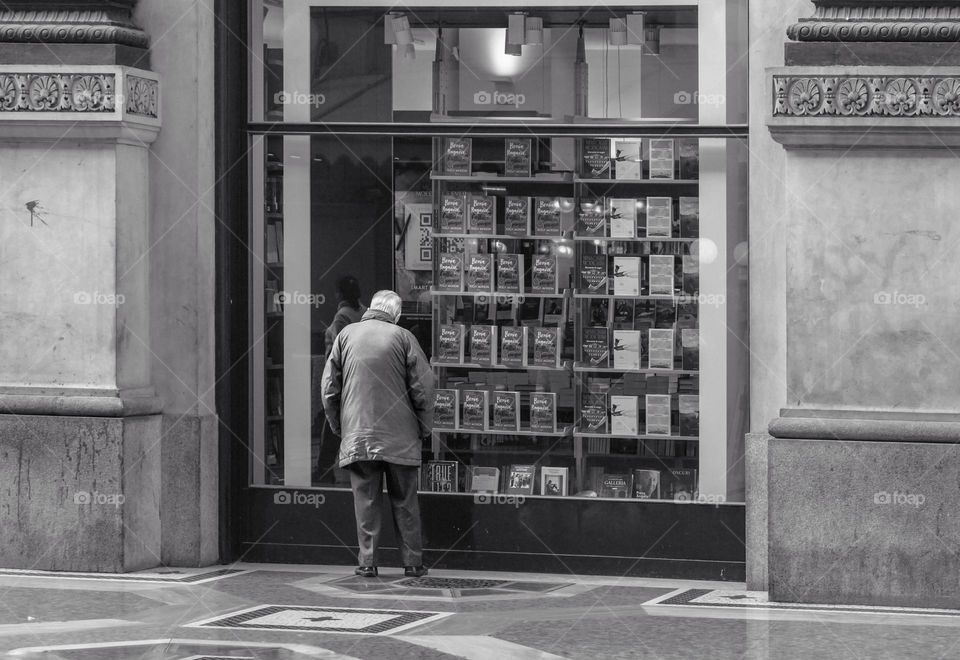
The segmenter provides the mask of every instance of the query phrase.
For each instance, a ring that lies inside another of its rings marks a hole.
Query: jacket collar
[[[394,319],[389,315],[382,311],[378,310],[368,309],[363,315],[361,321],[374,320],[382,321],[387,323],[394,324]]]

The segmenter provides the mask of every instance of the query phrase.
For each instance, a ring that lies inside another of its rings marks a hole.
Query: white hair
[[[372,297],[369,309],[381,311],[395,318],[395,322],[398,321],[401,313],[402,302],[400,297],[396,292],[389,290],[379,290]]]

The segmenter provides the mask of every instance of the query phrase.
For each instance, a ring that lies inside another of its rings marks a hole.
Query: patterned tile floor
[[[407,579],[398,571],[383,570],[378,580],[355,579],[351,567],[242,565],[201,570],[153,571],[123,577],[0,571],[0,657],[84,660],[182,660],[217,659],[298,660],[302,658],[411,660],[448,658],[541,660],[615,658],[671,660],[684,658],[735,659],[798,658],[960,658],[960,611],[826,606],[798,607],[767,602],[765,593],[743,591],[742,584],[476,572],[432,571],[428,578]]]

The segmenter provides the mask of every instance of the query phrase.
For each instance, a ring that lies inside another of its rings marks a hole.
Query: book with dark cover
[[[515,391],[509,392],[497,391],[493,393],[493,414],[492,429],[506,431],[519,431],[520,427],[520,393]]]
[[[613,368],[632,371],[641,369],[641,351],[640,332],[633,330],[613,330]]]
[[[461,137],[448,137],[443,140],[444,150],[444,173],[448,175],[467,176],[471,175],[472,155],[472,139]]]
[[[434,427],[438,429],[456,429],[459,421],[458,390],[452,389],[435,389],[434,416]]]
[[[610,179],[611,157],[610,143],[609,139],[591,138],[584,138],[582,142],[582,158],[581,177],[587,179]]]
[[[523,301],[518,304],[518,317],[519,325],[531,328],[543,325],[541,315],[541,299],[534,297],[523,297]]]
[[[504,233],[511,236],[527,236],[531,234],[530,229],[531,207],[530,198],[525,196],[507,196],[505,200],[504,223]]]
[[[661,395],[647,394],[645,400],[646,430],[646,435],[659,435],[670,436],[671,409],[671,395]]]
[[[532,495],[534,490],[536,470],[536,465],[510,465],[506,491],[506,494]]]
[[[591,398],[581,405],[581,411],[580,430],[585,433],[604,434],[608,433],[607,426],[608,412],[606,403],[602,401]]]
[[[468,291],[493,291],[493,254],[475,254],[470,255],[466,273],[466,283]]]
[[[580,270],[580,288],[582,292],[608,294],[608,257],[605,255],[584,255],[581,257]]]
[[[473,430],[489,430],[489,392],[485,390],[463,390],[461,394],[461,404],[459,428]]]
[[[691,501],[695,499],[697,491],[697,470],[693,468],[671,468],[663,474],[662,478],[661,489],[663,499],[679,501]]]
[[[614,329],[627,330],[632,330],[634,325],[635,317],[635,303],[639,302],[632,299],[620,299],[614,301],[614,308],[613,325]]]
[[[685,328],[681,330],[681,344],[682,366],[683,370],[687,370],[694,371],[699,370],[699,330]]]
[[[614,164],[614,175],[617,180],[638,180],[642,178],[641,140],[617,140],[614,144],[615,151]]]
[[[463,255],[456,253],[445,253],[440,255],[437,274],[437,289],[443,291],[463,291]]]
[[[638,236],[637,229],[637,200],[633,198],[611,198],[609,201],[609,231],[610,237],[630,238],[634,238]]]
[[[532,143],[530,138],[505,138],[505,176],[514,177],[530,177],[532,174]]]
[[[566,306],[566,298],[543,298],[543,309],[542,322],[544,326],[563,326],[566,322],[567,311]]]
[[[440,214],[440,233],[445,234],[463,234],[466,230],[467,202],[467,195],[464,193],[447,193],[443,195]]]
[[[609,316],[610,310],[609,299],[605,298],[591,298],[589,302],[588,314],[585,321],[589,327],[605,327],[609,326],[611,322]]]
[[[605,498],[629,498],[632,493],[632,475],[628,473],[620,473],[610,474],[604,473],[601,480],[599,496]]]
[[[609,367],[609,330],[605,327],[586,327],[582,329],[582,360],[584,364],[592,367],[605,368]]]
[[[435,359],[438,363],[453,364],[462,364],[464,361],[464,326],[461,324],[441,324],[438,330],[438,341]]]
[[[499,328],[500,342],[499,358],[501,364],[505,366],[518,367],[526,366],[525,362],[527,347],[527,327],[504,326]]]
[[[558,293],[559,289],[558,284],[558,273],[557,260],[556,256],[540,255],[535,255],[533,261],[531,272],[531,291],[537,293]]]
[[[538,327],[533,329],[533,365],[540,366],[559,368],[560,364],[560,335],[558,327]]]
[[[699,138],[680,138],[678,142],[680,178],[687,180],[694,180],[699,178]]]
[[[697,256],[686,255],[681,256],[682,270],[682,290],[685,295],[694,296],[698,296],[699,286],[699,262]]]
[[[540,431],[553,433],[557,431],[556,414],[557,394],[552,392],[532,392],[530,395],[530,431]]]
[[[671,137],[664,139],[649,139],[649,179],[674,179],[674,166],[675,162],[674,145],[674,141]]]
[[[638,424],[639,415],[638,406],[638,397],[629,395],[609,395],[611,435],[634,436],[639,435]]]
[[[470,199],[468,221],[468,231],[472,234],[491,234],[495,232],[496,224],[496,198],[491,196],[481,195],[471,195]]]
[[[674,362],[675,337],[673,328],[653,328],[648,330],[648,364],[650,369],[674,369]]]
[[[695,437],[699,436],[699,395],[681,394],[678,396],[679,416],[679,435],[684,436]]]
[[[534,234],[538,236],[562,236],[561,213],[559,200],[555,198],[537,197],[534,220]]]
[[[540,486],[540,494],[547,496],[566,496],[568,493],[569,468],[565,467],[558,467],[544,466],[540,468],[541,473]]]
[[[613,257],[613,294],[616,296],[640,296],[640,257],[620,256]]]
[[[694,239],[699,238],[699,197],[683,196],[679,198],[680,238],[690,238]]]
[[[479,466],[473,466],[469,468],[469,491],[477,493],[497,493],[499,490],[500,474],[500,469],[495,467]]]
[[[580,200],[577,222],[577,235],[587,237],[591,236],[602,237],[606,236],[606,214],[603,199]]]
[[[470,363],[488,366],[496,364],[497,326],[493,325],[473,325],[470,330]]]
[[[659,470],[653,469],[633,469],[633,497],[637,499],[660,499],[660,474]]]
[[[670,238],[672,235],[673,213],[672,198],[668,197],[656,197],[648,196],[646,199],[646,237],[663,237]]]
[[[459,477],[458,462],[454,461],[429,461],[426,465],[426,490],[433,492],[459,492]]]
[[[520,293],[522,289],[524,269],[524,258],[522,254],[499,254],[497,260],[497,284],[496,289],[499,292],[512,293]]]

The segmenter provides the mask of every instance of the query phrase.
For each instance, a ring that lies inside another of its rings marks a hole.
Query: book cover
[[[617,369],[628,370],[639,370],[641,366],[640,332],[635,330],[613,330],[613,367]]]
[[[695,437],[699,436],[699,396],[690,394],[681,394],[678,396],[679,424],[679,435],[684,436]]]
[[[429,461],[426,465],[426,490],[433,492],[459,492],[459,464],[455,461]]]
[[[607,368],[609,365],[609,340],[608,329],[605,327],[586,327],[582,329],[582,361],[589,366],[601,368]]]
[[[614,172],[616,180],[637,180],[642,178],[641,140],[617,140],[614,144],[615,154],[614,161]]]
[[[444,139],[444,173],[448,175],[467,176],[471,175],[472,147],[472,139],[460,137],[448,137]]]
[[[466,273],[466,286],[468,291],[493,291],[493,254],[477,254],[475,253],[470,255]]]
[[[632,476],[628,473],[604,473],[601,480],[599,496],[605,498],[628,498],[632,493]]]
[[[668,197],[646,197],[646,237],[672,237],[673,212],[672,198]]]
[[[530,138],[505,138],[505,168],[504,172],[505,176],[514,177],[530,177],[532,174],[532,143]]]
[[[470,363],[486,366],[496,364],[497,326],[493,325],[473,325],[470,329]]]
[[[687,370],[694,371],[699,370],[699,329],[693,329],[685,328],[681,330],[681,344],[682,366],[683,370]]]
[[[543,310],[542,321],[545,326],[561,326],[565,324],[567,316],[566,302],[567,298],[542,298]]]
[[[520,393],[515,391],[497,391],[493,393],[493,414],[492,429],[504,431],[520,431]]]
[[[473,430],[489,430],[489,392],[485,390],[462,390],[461,395],[460,418],[459,428]]]
[[[649,179],[674,179],[674,139],[649,139]]]
[[[464,193],[447,193],[443,195],[440,214],[440,233],[445,234],[464,234],[466,230],[467,202],[467,195]]]
[[[694,239],[699,238],[699,197],[683,196],[679,198],[680,238],[690,238]]]
[[[590,327],[605,327],[609,326],[611,322],[609,317],[610,309],[610,300],[606,298],[591,298],[589,301],[589,307],[587,316],[584,321]]]
[[[592,199],[590,200],[581,200],[578,213],[577,224],[577,234],[580,236],[593,236],[602,237],[606,236],[606,216],[603,199]]]
[[[459,421],[458,390],[452,389],[435,389],[434,417],[434,427],[438,429],[456,429]]]
[[[639,417],[638,404],[638,397],[627,395],[609,395],[610,416],[611,434],[616,435],[635,436],[639,435],[638,421]]]
[[[561,215],[560,203],[558,199],[552,198],[538,197],[536,200],[536,205],[534,221],[534,234],[538,236],[562,236]]]
[[[558,273],[557,260],[556,256],[540,255],[534,255],[531,271],[531,291],[537,293],[559,293],[558,280]]]
[[[519,302],[518,309],[518,315],[519,325],[525,326],[530,328],[537,327],[542,325],[541,312],[541,307],[542,299],[535,297],[525,297]]]
[[[649,255],[649,295],[654,296],[674,296],[674,268],[675,262],[674,255]]]
[[[650,369],[674,369],[674,329],[653,328],[648,330],[648,363]]]
[[[521,367],[526,366],[527,338],[527,327],[519,326],[504,326],[499,328],[500,342],[499,358],[502,365],[513,367]]]
[[[581,406],[581,412],[580,430],[585,433],[605,434],[608,433],[607,426],[608,411],[605,403],[599,400],[591,399],[584,402]]]
[[[557,394],[552,392],[532,392],[530,395],[530,430],[554,433],[557,431],[556,415]]]
[[[470,482],[469,488],[471,492],[480,493],[497,493],[499,489],[500,475],[500,469],[495,467],[477,466],[473,466],[469,468]]]
[[[553,467],[545,466],[540,468],[540,494],[547,496],[567,496],[568,492],[569,468],[565,467]]]
[[[699,178],[699,138],[680,138],[678,142],[680,178],[686,180],[694,180]]]
[[[463,255],[455,253],[445,253],[440,255],[439,259],[437,275],[437,289],[443,291],[463,291]]]
[[[581,177],[587,179],[610,179],[611,162],[610,149],[610,143],[609,139],[591,138],[584,138],[582,142],[582,158]]]
[[[634,329],[635,313],[636,301],[632,299],[620,299],[614,301],[614,308],[613,323],[614,329]]]
[[[510,465],[506,493],[509,494],[532,495],[534,490],[536,470],[536,466],[532,465]]]
[[[560,368],[560,336],[558,327],[537,327],[533,329],[533,365],[538,366]]]
[[[524,259],[522,254],[499,254],[497,261],[497,284],[496,288],[498,292],[513,293],[520,293],[522,288],[524,269]]]
[[[671,395],[662,395],[646,394],[645,399],[646,429],[646,435],[670,435],[671,405]]]
[[[504,233],[511,236],[526,236],[530,235],[530,219],[531,215],[530,198],[525,196],[509,196],[505,198],[504,223]]]
[[[496,224],[496,198],[491,196],[481,195],[471,195],[470,199],[468,221],[468,231],[472,234],[491,234],[495,232]]]
[[[611,198],[609,202],[610,233],[610,237],[631,238],[637,237],[637,200],[633,198]]]
[[[661,490],[663,494],[663,499],[679,501],[690,501],[695,499],[697,490],[697,470],[693,468],[670,468],[663,476],[664,481],[661,485]]]
[[[698,296],[699,286],[699,261],[696,256],[686,255],[681,256],[682,272],[682,290],[685,295],[694,296]]]
[[[441,324],[438,329],[438,340],[435,360],[440,363],[451,364],[462,364],[464,361],[464,325],[460,324]]]
[[[640,296],[640,257],[615,256],[613,259],[613,294],[616,296]]]
[[[637,499],[660,499],[660,474],[659,470],[653,469],[633,469],[633,497]]]
[[[584,255],[581,257],[580,270],[580,287],[583,292],[596,293],[600,293],[604,294],[608,293],[608,257],[601,254],[599,255]]]

